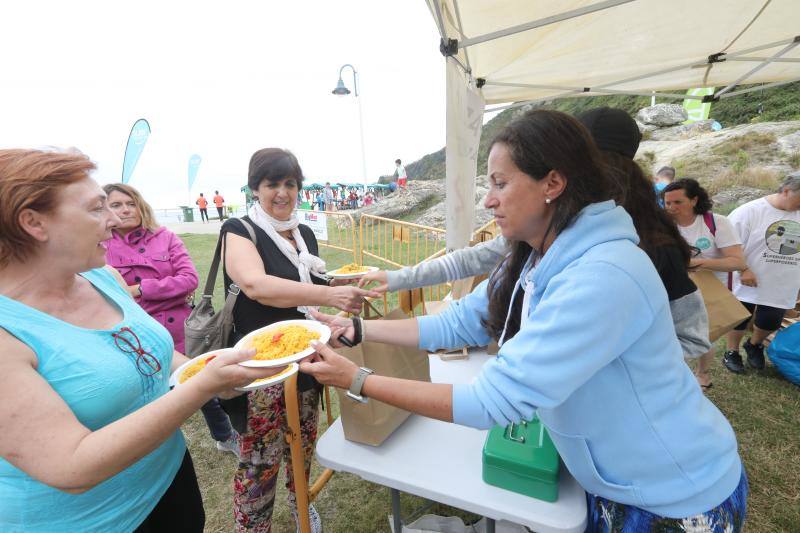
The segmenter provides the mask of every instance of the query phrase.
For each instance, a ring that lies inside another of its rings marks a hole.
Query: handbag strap
[[[203,298],[212,298],[220,263],[221,257],[224,261],[222,250],[223,240],[227,233],[220,233],[206,282],[203,292]],[[242,218],[239,220],[247,231],[252,242],[257,246],[257,237],[253,228],[249,222]]]

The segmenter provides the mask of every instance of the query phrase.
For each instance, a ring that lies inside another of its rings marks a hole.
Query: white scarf
[[[298,270],[301,283],[312,283],[311,274],[320,278],[325,278],[326,266],[324,260],[309,253],[305,242],[298,228],[299,224],[295,210],[288,221],[282,221],[275,219],[265,212],[258,202],[255,202],[248,212],[250,219],[268,235],[285,257],[287,257]],[[280,235],[279,231],[291,231],[294,239],[295,246]],[[318,306],[297,306],[298,311],[307,315],[310,308],[317,310]]]

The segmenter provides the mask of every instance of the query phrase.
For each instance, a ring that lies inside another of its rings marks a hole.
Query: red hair
[[[11,263],[25,261],[35,251],[37,244],[34,238],[24,230],[19,221],[20,214],[27,209],[45,213],[54,211],[60,199],[60,189],[87,177],[97,167],[88,157],[77,150],[63,151],[51,151],[24,149],[0,149],[0,267],[4,267]]]

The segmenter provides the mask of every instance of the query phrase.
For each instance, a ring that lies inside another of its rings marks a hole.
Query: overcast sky
[[[102,183],[120,180],[126,138],[135,119],[147,118],[153,130],[130,182],[157,208],[174,207],[218,188],[230,203],[242,203],[237,189],[245,183],[249,156],[260,147],[277,146],[293,150],[310,181],[362,181],[357,99],[332,95],[340,66],[349,62],[358,69],[365,136],[368,181],[393,171],[395,157],[410,162],[445,145],[445,74],[434,23],[423,0],[269,1],[184,2],[174,1],[28,1],[4,2],[0,10],[0,48],[4,52],[0,75],[0,147],[74,146],[89,155],[99,166],[95,177]],[[187,187],[187,163],[194,152],[204,158],[191,194]],[[347,69],[343,79],[352,91],[352,72]]]

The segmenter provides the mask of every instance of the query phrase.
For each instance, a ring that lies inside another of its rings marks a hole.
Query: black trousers
[[[208,217],[207,208],[201,208],[199,209],[201,217],[201,221],[208,221]]]
[[[223,219],[223,217],[224,207],[217,207],[218,215],[220,221],[224,220]]]
[[[134,533],[155,533],[168,532],[191,533],[203,533],[205,517],[202,499],[190,454],[187,450],[184,456],[182,463],[171,484],[156,506],[140,526],[136,529]]]

